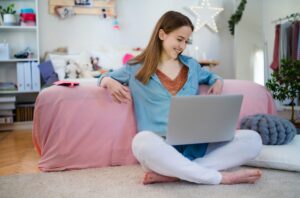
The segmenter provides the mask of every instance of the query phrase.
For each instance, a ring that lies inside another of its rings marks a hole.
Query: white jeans
[[[219,171],[245,164],[248,161],[255,158],[260,152],[262,147],[262,143],[260,135],[257,132],[249,130],[238,130],[233,141],[218,143],[209,143],[205,156],[201,158],[198,158],[192,161],[185,157],[172,146],[167,144],[163,138],[150,131],[142,131],[136,134],[133,140],[132,145],[133,153],[142,166],[147,170],[151,170],[162,175],[174,177],[191,182],[202,184],[220,184],[222,177]]]

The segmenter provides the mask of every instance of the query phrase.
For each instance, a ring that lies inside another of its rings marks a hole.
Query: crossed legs
[[[141,164],[147,171],[144,178],[144,183],[167,182],[176,181],[180,179],[201,184],[213,184],[254,183],[261,175],[261,171],[256,169],[240,170],[232,172],[221,171],[226,169],[241,165],[254,158],[259,154],[262,145],[260,136],[255,132],[248,130],[240,130],[232,141],[224,143],[215,143],[209,144],[206,154],[203,158],[199,158],[193,161],[186,158],[171,146],[165,143],[164,139],[149,131],[143,131],[137,134],[133,140],[132,149],[135,156]]]

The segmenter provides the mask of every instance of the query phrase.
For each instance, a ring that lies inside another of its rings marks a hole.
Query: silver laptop
[[[173,145],[204,143],[226,141],[233,139],[237,124],[243,97],[242,95],[206,95],[204,96],[198,95],[196,96],[176,96],[172,97],[171,102],[169,115],[168,128],[166,139],[167,143]]]

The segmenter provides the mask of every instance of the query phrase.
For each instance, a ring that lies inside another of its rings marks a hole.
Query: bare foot
[[[178,178],[165,176],[159,174],[154,172],[146,172],[144,176],[143,184],[145,184],[143,185],[156,183],[171,182],[175,182],[180,180]]]
[[[221,172],[222,176],[221,184],[231,184],[248,183],[254,183],[259,179],[261,178],[262,172],[261,170],[257,169],[243,169],[239,170],[231,172]]]

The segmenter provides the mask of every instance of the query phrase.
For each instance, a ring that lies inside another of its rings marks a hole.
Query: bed
[[[136,133],[136,124],[132,104],[118,104],[112,101],[111,97],[106,90],[97,86],[95,80],[87,83],[81,83],[78,87],[71,88],[59,86],[52,86],[41,91],[37,97],[34,114],[33,131],[33,142],[40,157],[38,166],[41,171],[54,171],[112,166],[135,164],[137,162],[132,153],[131,148],[131,141]],[[274,105],[272,97],[264,87],[249,81],[235,80],[226,79],[224,82],[223,94],[243,94],[244,97],[240,114],[239,121],[245,116],[260,113],[271,114],[276,115],[276,109]],[[199,87],[201,93],[205,93],[206,86]]]

